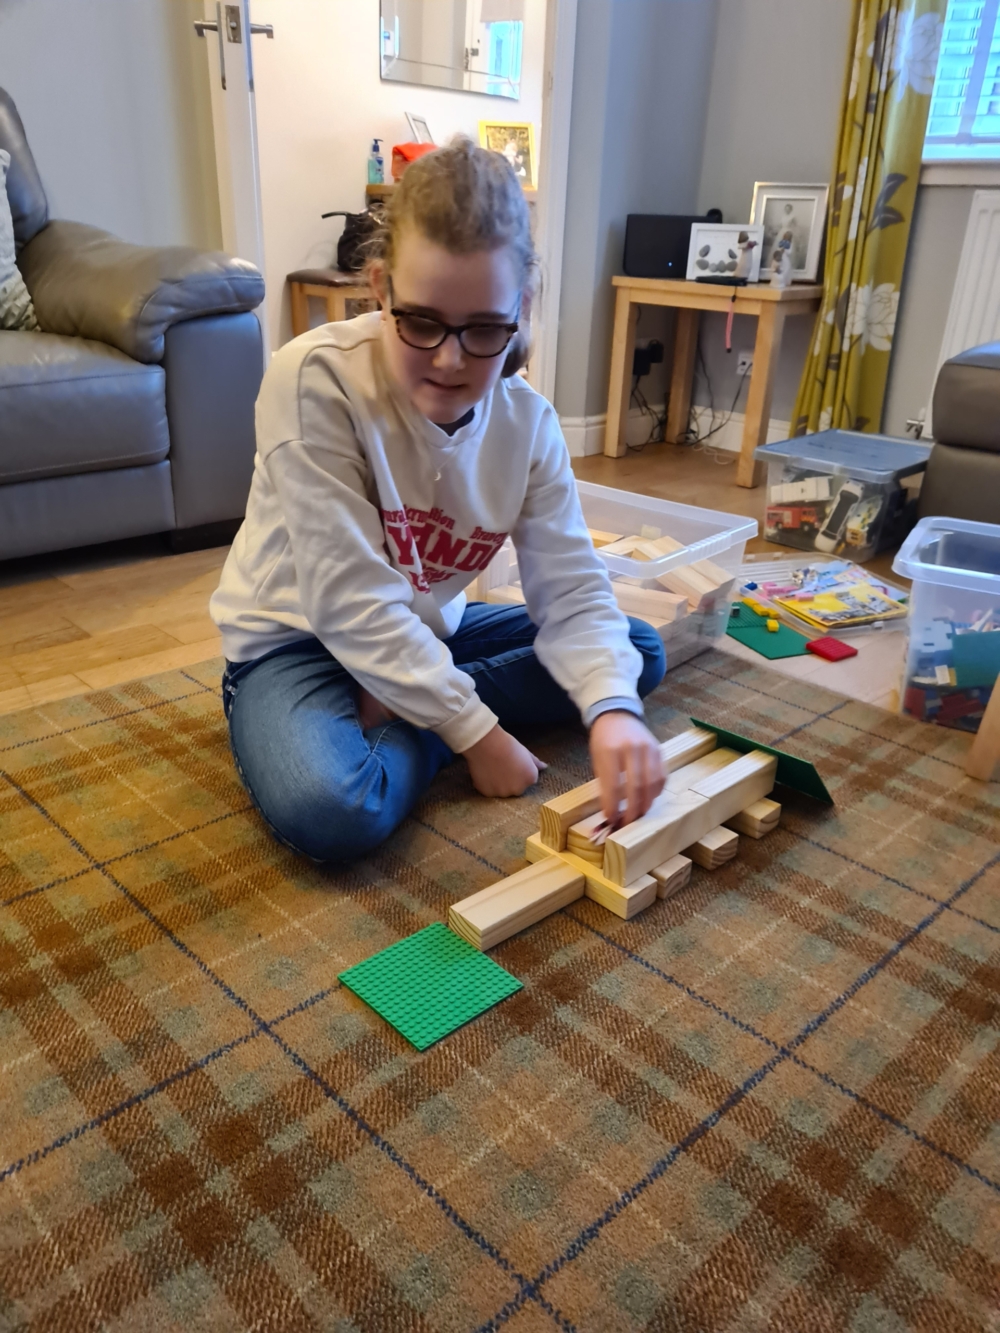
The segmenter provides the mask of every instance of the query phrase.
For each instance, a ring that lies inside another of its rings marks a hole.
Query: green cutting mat
[[[394,1027],[419,1050],[423,1050],[523,987],[521,982],[442,924],[436,923],[388,947],[340,974],[338,979]]]
[[[727,730],[705,721],[692,717],[690,721],[698,727],[713,732],[724,745],[744,754],[756,749],[777,757],[776,782],[789,787],[824,803],[833,805],[834,801],[814,765],[807,761],[752,739]]]
[[[804,636],[780,623],[777,632],[767,631],[765,618],[760,616],[749,607],[737,603],[732,609],[727,629],[728,636],[745,645],[770,660],[806,655],[806,640]]]

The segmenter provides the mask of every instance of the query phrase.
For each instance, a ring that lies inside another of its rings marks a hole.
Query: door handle
[[[221,85],[224,92],[227,88],[225,57],[225,48],[224,31],[221,0],[217,0],[216,7],[216,21],[194,21],[194,30],[199,38],[203,38],[208,31],[216,32],[218,37],[220,67]]]
[[[273,24],[261,24],[251,23],[250,28],[251,34],[256,35],[264,34],[269,39],[274,39],[274,33]]]

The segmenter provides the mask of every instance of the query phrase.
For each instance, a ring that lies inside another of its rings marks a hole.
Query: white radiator
[[[974,194],[957,276],[937,367],[963,350],[1000,338],[1000,190],[981,190]]]

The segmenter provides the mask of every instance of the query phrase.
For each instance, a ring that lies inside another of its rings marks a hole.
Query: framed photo
[[[524,188],[533,188],[536,183],[536,161],[533,123],[523,123],[479,121],[479,140],[481,145],[506,157]]]
[[[764,228],[761,262],[761,278],[769,281],[775,246],[781,246],[789,251],[791,260],[791,280],[816,282],[825,229],[829,186],[825,184],[798,184],[757,182],[754,189],[751,220]]]
[[[406,111],[406,117],[412,137],[412,142],[433,144],[435,142],[425,118]]]
[[[760,256],[764,228],[747,224],[706,223],[697,222],[692,224],[686,276],[689,280],[705,277],[723,279],[745,276],[748,282],[757,282],[760,274]]]

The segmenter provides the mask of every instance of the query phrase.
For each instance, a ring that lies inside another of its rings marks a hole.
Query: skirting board
[[[581,457],[603,453],[606,422],[606,413],[587,417],[564,417],[560,420],[570,457]],[[745,413],[735,412],[731,418],[707,443],[720,449],[739,452],[741,444],[745,418]],[[639,445],[647,439],[651,422],[648,417],[634,407],[629,414],[626,436],[628,445]],[[772,419],[769,425],[767,443],[786,440],[791,437],[791,423]],[[711,412],[706,406],[695,405],[692,410],[692,423],[701,434],[711,429]],[[662,414],[663,405],[654,405],[653,410]]]

